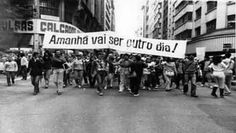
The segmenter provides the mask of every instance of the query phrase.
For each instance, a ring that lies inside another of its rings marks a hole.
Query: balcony
[[[186,5],[183,10],[182,9],[179,13],[175,14],[174,20],[175,22],[180,18],[187,12],[193,12],[193,5]]]
[[[193,27],[192,21],[188,21],[186,22],[182,25],[175,29],[175,33],[174,31],[175,35],[176,35],[186,30],[191,30]]]

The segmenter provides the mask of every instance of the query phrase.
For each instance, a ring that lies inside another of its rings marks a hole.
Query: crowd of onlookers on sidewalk
[[[96,87],[98,95],[102,96],[105,89],[112,88],[117,82],[120,93],[127,89],[133,96],[139,96],[139,89],[156,90],[154,89],[165,88],[166,92],[175,89],[183,90],[183,94],[187,95],[190,81],[191,85],[190,96],[194,97],[198,97],[197,92],[196,94],[197,88],[196,82],[200,82],[202,86],[206,86],[212,89],[211,95],[218,98],[216,92],[219,87],[220,96],[223,97],[231,94],[231,82],[236,73],[235,58],[231,58],[231,54],[227,53],[223,56],[218,55],[211,57],[205,57],[205,60],[199,61],[195,56],[189,56],[183,59],[178,59],[166,57],[161,57],[148,55],[130,54],[125,54],[119,55],[112,52],[91,52],[91,53],[79,51],[70,54],[66,54],[59,50],[58,50],[53,53],[46,50],[42,55],[36,52],[32,54],[27,54],[23,53],[19,54],[10,54],[0,57],[0,73],[6,75],[7,79],[7,85],[10,86],[15,83],[15,77],[22,77],[22,80],[27,80],[27,76],[31,75],[31,82],[34,87],[34,95],[37,95],[40,91],[40,84],[42,84],[46,90],[49,86],[50,81],[53,81],[57,88],[57,94],[61,95],[67,86],[75,85],[75,87],[82,88],[89,86],[90,87]],[[53,80],[49,79],[53,76]]]

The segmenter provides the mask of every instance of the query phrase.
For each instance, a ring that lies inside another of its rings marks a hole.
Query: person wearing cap
[[[13,57],[8,57],[8,60],[5,62],[4,67],[4,72],[6,73],[7,81],[8,86],[11,86],[11,80],[13,85],[15,82],[15,75],[18,70],[18,66],[16,62],[11,58]]]
[[[42,76],[43,72],[43,62],[39,57],[39,53],[35,52],[34,54],[33,52],[33,55],[29,62],[29,67],[31,78],[31,82],[34,87],[34,93],[32,94],[36,95],[40,92],[39,87],[39,82]]]
[[[81,88],[83,80],[83,73],[85,65],[83,60],[82,58],[83,54],[82,52],[78,52],[76,55],[76,57],[74,61],[72,63],[72,74],[73,72],[75,76],[74,80],[75,79],[76,86],[75,87]]]

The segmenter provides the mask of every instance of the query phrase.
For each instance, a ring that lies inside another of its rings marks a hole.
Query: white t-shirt
[[[4,69],[4,63],[2,62],[0,62],[0,71],[3,71]]]
[[[216,72],[224,72],[224,70],[225,70],[227,66],[222,62],[220,63],[216,65],[215,66],[212,62],[209,66],[211,68]]]

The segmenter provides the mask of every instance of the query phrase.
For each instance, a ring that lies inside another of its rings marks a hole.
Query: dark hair
[[[226,53],[225,56],[226,58],[230,58],[231,57],[231,53]]]
[[[166,58],[166,62],[171,62],[173,60],[170,58]]]
[[[34,52],[32,56],[35,57],[39,54],[38,52]]]
[[[212,59],[213,64],[216,65],[220,63],[221,63],[222,59],[222,57],[218,55],[216,57],[215,55]]]
[[[194,59],[194,55],[193,57],[192,55],[187,58],[191,61],[195,60]]]
[[[25,56],[25,54],[23,53],[21,53],[21,57]]]
[[[135,56],[136,61],[140,61],[141,59],[142,58],[138,55]]]

